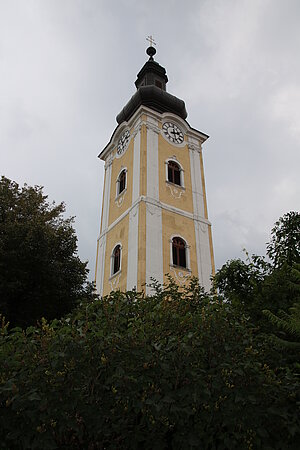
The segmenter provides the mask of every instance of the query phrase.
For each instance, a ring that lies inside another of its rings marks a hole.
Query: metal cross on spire
[[[151,35],[147,37],[146,40],[149,41],[151,47],[153,47],[153,45],[156,45],[156,41],[155,43],[153,36]]]

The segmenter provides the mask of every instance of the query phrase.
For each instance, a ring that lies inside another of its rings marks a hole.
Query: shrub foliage
[[[8,330],[2,322],[0,366],[0,427],[1,431],[0,448],[5,449],[198,449],[297,449],[300,442],[300,426],[298,380],[289,370],[277,366],[276,353],[269,341],[256,331],[247,317],[216,297],[205,295],[193,279],[191,285],[182,292],[171,282],[163,288],[156,286],[156,294],[150,297],[134,292],[115,292],[100,300],[82,303],[69,317],[47,323],[44,319],[38,327]]]

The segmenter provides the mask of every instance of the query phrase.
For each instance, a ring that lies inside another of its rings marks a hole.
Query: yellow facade
[[[132,178],[133,156],[133,141],[132,139],[127,150],[123,157],[119,159],[115,158],[112,165],[111,185],[110,190],[110,198],[109,221],[109,225],[115,222],[121,214],[128,210],[131,205],[132,191]],[[127,169],[127,187],[118,197],[117,192],[117,180],[120,173],[123,169]]]
[[[173,146],[165,140],[161,134],[159,137],[159,188],[159,197],[161,202],[188,212],[193,213],[193,208],[191,186],[190,159],[187,145],[179,148]],[[167,175],[166,167],[168,159],[171,159],[178,162],[184,171],[184,187],[182,188],[166,181]]]
[[[169,274],[177,281],[183,282],[191,276],[197,276],[197,262],[195,249],[196,249],[194,224],[192,219],[167,211],[163,211],[162,217],[163,229],[163,240],[164,282],[168,281],[166,275]],[[183,237],[186,241],[188,245],[188,268],[179,268],[173,265],[171,261],[171,238],[175,236]]]
[[[106,163],[105,190],[103,197],[102,225],[98,244],[97,257],[96,281],[99,293],[105,295],[116,289],[125,290],[134,288],[148,292],[146,285],[152,276],[162,283],[167,280],[166,275],[170,274],[179,285],[185,284],[190,276],[196,276],[207,290],[210,286],[210,276],[214,271],[213,253],[211,227],[208,219],[202,153],[201,146],[207,137],[193,129],[184,121],[175,116],[156,113],[142,106],[134,115],[130,121],[117,128],[108,146],[101,154]],[[172,259],[172,237],[181,237],[186,243],[187,267],[174,266]],[[173,121],[184,134],[184,141],[179,145],[174,144],[163,135],[163,124],[167,121]],[[181,186],[168,181],[167,165],[170,160],[177,163],[181,169]],[[117,244],[121,245],[121,269],[112,276],[112,252]],[[119,175],[123,168],[127,170],[126,189],[117,196],[116,183]],[[130,133],[129,144],[123,154],[117,155],[116,150],[119,142],[127,129]]]
[[[116,288],[125,291],[126,289],[126,283],[128,255],[128,214],[118,223],[111,229],[107,235],[106,252],[105,259],[104,286],[103,291],[103,295],[106,295]],[[122,247],[121,254],[122,255],[121,262],[121,268],[120,272],[113,275],[111,275],[111,258],[112,252],[116,244],[118,244],[120,243]]]

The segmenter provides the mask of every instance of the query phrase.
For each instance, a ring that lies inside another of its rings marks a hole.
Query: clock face
[[[165,135],[170,141],[177,144],[181,144],[184,140],[184,136],[183,133],[178,126],[171,122],[165,122],[162,128]]]
[[[117,153],[118,155],[122,155],[124,153],[128,146],[130,137],[130,134],[128,130],[126,130],[121,136],[118,143],[117,149]]]

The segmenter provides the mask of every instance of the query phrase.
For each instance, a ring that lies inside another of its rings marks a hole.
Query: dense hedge
[[[68,318],[50,323],[43,322],[39,327],[9,330],[3,321],[2,327],[0,365],[0,449],[7,449],[221,449],[298,449],[300,444],[299,387],[297,379],[285,370],[275,366],[276,354],[265,339],[257,334],[247,319],[233,311],[227,304],[205,296],[193,282],[191,287],[181,294],[173,284],[147,298],[135,292],[122,293],[116,292],[101,300],[83,304]]]

